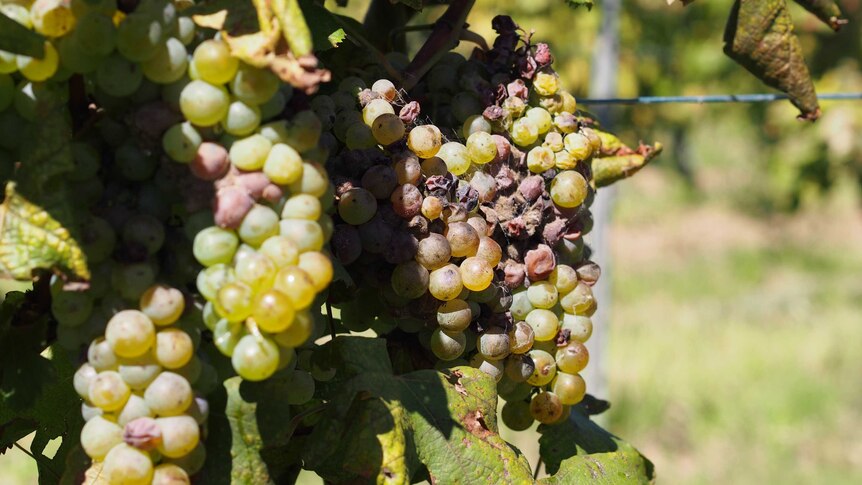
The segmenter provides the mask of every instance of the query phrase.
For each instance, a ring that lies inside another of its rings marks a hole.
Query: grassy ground
[[[857,199],[838,197],[823,207],[791,217],[751,218],[722,192],[722,185],[704,170],[698,193],[693,195],[666,172],[654,168],[639,175],[621,188],[613,229],[614,291],[609,354],[611,409],[608,413],[608,428],[636,445],[655,463],[660,483],[676,484],[751,483],[862,483],[862,439],[857,431],[862,418],[862,232]],[[35,467],[23,453],[14,449],[0,456],[0,484],[35,484]],[[528,435],[512,440],[534,460],[535,450]],[[310,475],[303,483],[317,483]]]

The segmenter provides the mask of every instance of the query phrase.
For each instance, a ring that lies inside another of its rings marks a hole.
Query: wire
[[[644,96],[632,98],[613,98],[577,99],[578,104],[593,105],[611,105],[622,104],[626,105],[643,104],[693,103],[701,104],[706,103],[750,103],[769,102],[790,99],[787,94],[773,94],[761,93],[759,94],[738,94],[691,96]],[[862,100],[862,93],[826,93],[817,95],[819,100]]]

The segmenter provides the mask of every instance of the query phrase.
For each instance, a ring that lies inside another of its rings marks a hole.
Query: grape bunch
[[[108,322],[103,336],[92,341],[87,352],[87,361],[74,373],[74,388],[83,400],[82,414],[86,422],[80,436],[82,448],[91,459],[102,463],[102,475],[108,483],[151,484],[190,483],[189,477],[203,467],[205,451],[201,440],[209,409],[207,401],[199,395],[202,367],[195,351],[200,337],[178,327],[177,323],[185,309],[185,298],[178,289],[156,284],[141,296],[139,308],[119,311]]]

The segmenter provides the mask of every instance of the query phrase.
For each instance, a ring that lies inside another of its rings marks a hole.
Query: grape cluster
[[[82,414],[86,422],[81,432],[80,441],[85,453],[95,461],[102,461],[102,474],[108,483],[153,484],[190,483],[189,477],[203,467],[205,452],[201,437],[209,410],[207,401],[200,396],[202,364],[194,352],[200,338],[194,333],[188,333],[176,325],[185,308],[185,298],[179,290],[157,284],[146,290],[140,299],[139,309],[120,310],[108,322],[103,336],[92,341],[87,352],[87,362],[76,371],[73,381],[75,389],[82,398]]]

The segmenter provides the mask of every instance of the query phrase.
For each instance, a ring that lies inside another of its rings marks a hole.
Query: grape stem
[[[533,479],[536,480],[539,474],[541,468],[543,464],[543,460],[541,456],[539,456],[533,475]]]
[[[332,314],[332,310],[330,302],[327,300],[325,303],[327,314],[329,325],[330,334],[333,341],[336,337],[336,334],[334,326],[334,322]]]
[[[465,21],[476,0],[453,0],[445,11],[435,23],[432,33],[422,46],[404,72],[402,87],[407,90],[411,89],[430,69],[440,57],[457,45],[465,26]]]
[[[34,460],[35,462],[43,464],[48,471],[52,474],[54,478],[59,479],[60,477],[57,472],[46,463],[38,458],[31,452],[23,447],[17,442],[14,442],[14,446]]]

